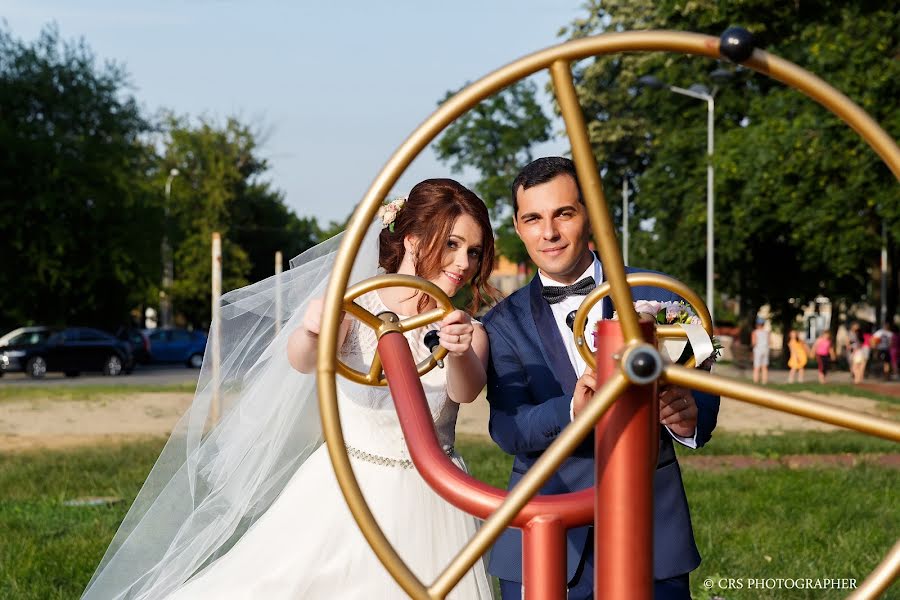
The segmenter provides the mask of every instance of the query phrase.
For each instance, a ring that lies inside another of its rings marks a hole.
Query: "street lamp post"
[[[629,194],[627,178],[623,177],[622,201],[623,219],[623,261],[625,265],[629,265],[629,256],[628,252],[629,244]]]
[[[174,278],[174,270],[172,252],[168,238],[168,227],[169,207],[172,181],[179,173],[178,169],[172,167],[165,184],[164,223],[164,228],[161,245],[163,267],[162,280],[162,288],[160,292],[160,326],[164,328],[171,326],[173,308],[169,294]]]
[[[649,75],[641,77],[638,81],[640,85],[657,89],[665,88],[672,92],[707,102],[707,204],[706,267],[706,303],[712,319],[714,320],[714,170],[713,166],[714,142],[715,86],[711,92],[703,85],[695,84],[686,89],[677,86],[667,85],[654,76]],[[718,69],[710,75],[716,79],[725,79],[731,77],[731,73],[722,69]]]

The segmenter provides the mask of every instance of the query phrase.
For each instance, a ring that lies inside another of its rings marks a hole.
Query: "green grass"
[[[81,386],[31,385],[9,385],[0,387],[0,402],[6,402],[39,399],[62,400],[94,400],[106,398],[113,396],[121,397],[139,393],[194,393],[197,383],[187,382],[186,383],[162,385],[145,384],[131,385],[85,385]]]
[[[793,470],[785,468],[709,473],[685,467],[685,481],[692,511],[696,537],[705,562],[692,576],[694,599],[707,600],[715,593],[727,600],[750,598],[838,598],[848,595],[842,592],[804,591],[703,590],[703,578],[848,577],[862,580],[893,542],[900,527],[900,478],[895,470],[863,465],[852,469]],[[36,600],[78,598],[162,447],[162,440],[104,448],[0,455],[0,598]],[[505,487],[512,459],[488,442],[462,438],[457,445],[474,476],[498,487]],[[720,436],[711,447],[738,449],[780,443],[779,436],[763,436],[768,439],[749,441],[745,436]],[[851,442],[823,437],[841,434],[804,435],[807,439],[787,448],[821,449],[830,452]],[[101,507],[66,507],[62,501],[85,496],[115,496],[125,501]]]
[[[891,548],[900,529],[900,478],[895,470],[863,466],[847,470],[831,469],[794,470],[783,468],[767,471],[753,470],[711,474],[686,468],[684,477],[698,546],[704,563],[690,576],[694,600],[707,600],[716,596],[730,600],[766,598],[809,599],[844,598],[850,590],[748,590],[750,579],[785,578],[854,578],[860,583]],[[708,578],[718,581],[723,578],[741,579],[745,589],[704,589],[703,581]]]
[[[900,444],[886,440],[851,431],[837,431],[833,432],[792,432],[781,435],[768,434],[764,435],[740,434],[728,432],[714,432],[711,441],[701,449],[691,450],[676,443],[676,450],[679,455],[746,455],[762,457],[773,457],[795,454],[885,453],[893,453],[900,452]]]
[[[163,444],[162,440],[111,447],[65,452],[36,452],[0,455],[0,557],[0,598],[45,599],[78,598],[159,453]],[[97,507],[68,507],[61,504],[66,500],[85,496],[111,496],[124,499],[121,503]]]

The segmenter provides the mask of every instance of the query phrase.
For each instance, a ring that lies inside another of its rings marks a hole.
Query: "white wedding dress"
[[[171,600],[206,599],[228,600],[261,599],[394,599],[407,597],[370,549],[347,507],[332,470],[326,447],[322,445],[300,466],[278,498],[229,551],[167,597]],[[446,502],[428,487],[411,462],[388,388],[357,385],[338,376],[338,400],[343,431],[354,473],[378,524],[404,561],[425,585],[429,585],[477,530],[476,520]],[[448,398],[444,370],[436,368],[421,378],[440,442],[459,468],[466,469],[462,460],[453,450],[458,404]],[[355,369],[367,372],[376,347],[375,332],[354,320],[340,351],[342,360]],[[492,598],[492,585],[480,560],[449,595],[448,599],[475,600]],[[417,362],[429,354],[423,343],[425,328],[405,334]],[[357,302],[375,314],[387,310],[374,291]]]

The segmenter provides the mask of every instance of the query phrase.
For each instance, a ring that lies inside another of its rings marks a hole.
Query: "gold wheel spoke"
[[[657,337],[660,339],[687,339],[687,334],[683,328],[678,325],[661,325],[657,324],[656,327]]]
[[[377,332],[382,323],[382,321],[376,316],[367,310],[361,307],[354,301],[344,302],[344,310],[352,315],[366,325]]]
[[[378,384],[380,380],[382,372],[382,364],[379,353],[376,350],[373,361],[367,376],[368,381],[373,384]]]
[[[439,307],[418,315],[404,319],[399,323],[401,331],[407,332],[432,323],[438,321],[443,318],[448,311],[446,309]]]
[[[857,412],[836,406],[802,398],[768,388],[675,365],[670,365],[664,368],[662,377],[667,381],[687,388],[727,397],[764,407],[859,431],[871,435],[894,441],[900,443],[900,423],[893,421]]]
[[[878,598],[887,590],[900,575],[900,541],[898,541],[880,563],[848,598],[848,600],[870,600]]]
[[[569,62],[557,59],[550,68],[552,82],[565,124],[581,189],[594,235],[594,240],[600,254],[605,279],[612,284],[611,298],[618,311],[626,343],[638,341],[642,339],[629,287],[626,282],[624,263],[617,241],[617,237],[602,189],[602,184],[573,81]]]
[[[341,308],[375,331],[378,338],[390,332],[403,333],[437,321],[453,310],[452,304],[444,292],[433,283],[415,276],[396,274],[386,274],[369,278],[357,283],[345,292]],[[385,313],[375,315],[354,301],[364,294],[388,287],[400,287],[418,290],[434,299],[439,307],[399,322],[395,315],[391,316]],[[364,385],[383,386],[387,383],[383,373],[382,363],[376,353],[368,372],[363,372],[350,368],[339,359],[335,352],[336,371],[347,379]],[[440,348],[435,352],[433,359],[424,360],[416,366],[420,377],[436,366],[438,360],[446,356],[446,349]],[[323,360],[320,352],[319,361]]]

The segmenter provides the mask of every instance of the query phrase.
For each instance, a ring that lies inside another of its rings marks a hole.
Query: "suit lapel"
[[[573,393],[577,378],[570,361],[558,327],[549,305],[541,296],[542,286],[539,275],[535,274],[530,286],[530,298],[531,310],[537,333],[538,343],[541,348],[546,363],[551,366],[565,392]]]
[[[610,294],[601,299],[602,309],[602,319],[611,319],[615,308]],[[639,271],[640,270],[626,266],[625,269],[626,276],[631,273]],[[636,296],[632,292],[633,300]],[[606,276],[604,271],[604,280],[606,280]]]
[[[601,300],[602,306],[602,319],[611,319],[614,311],[612,302],[611,297],[608,295]]]

